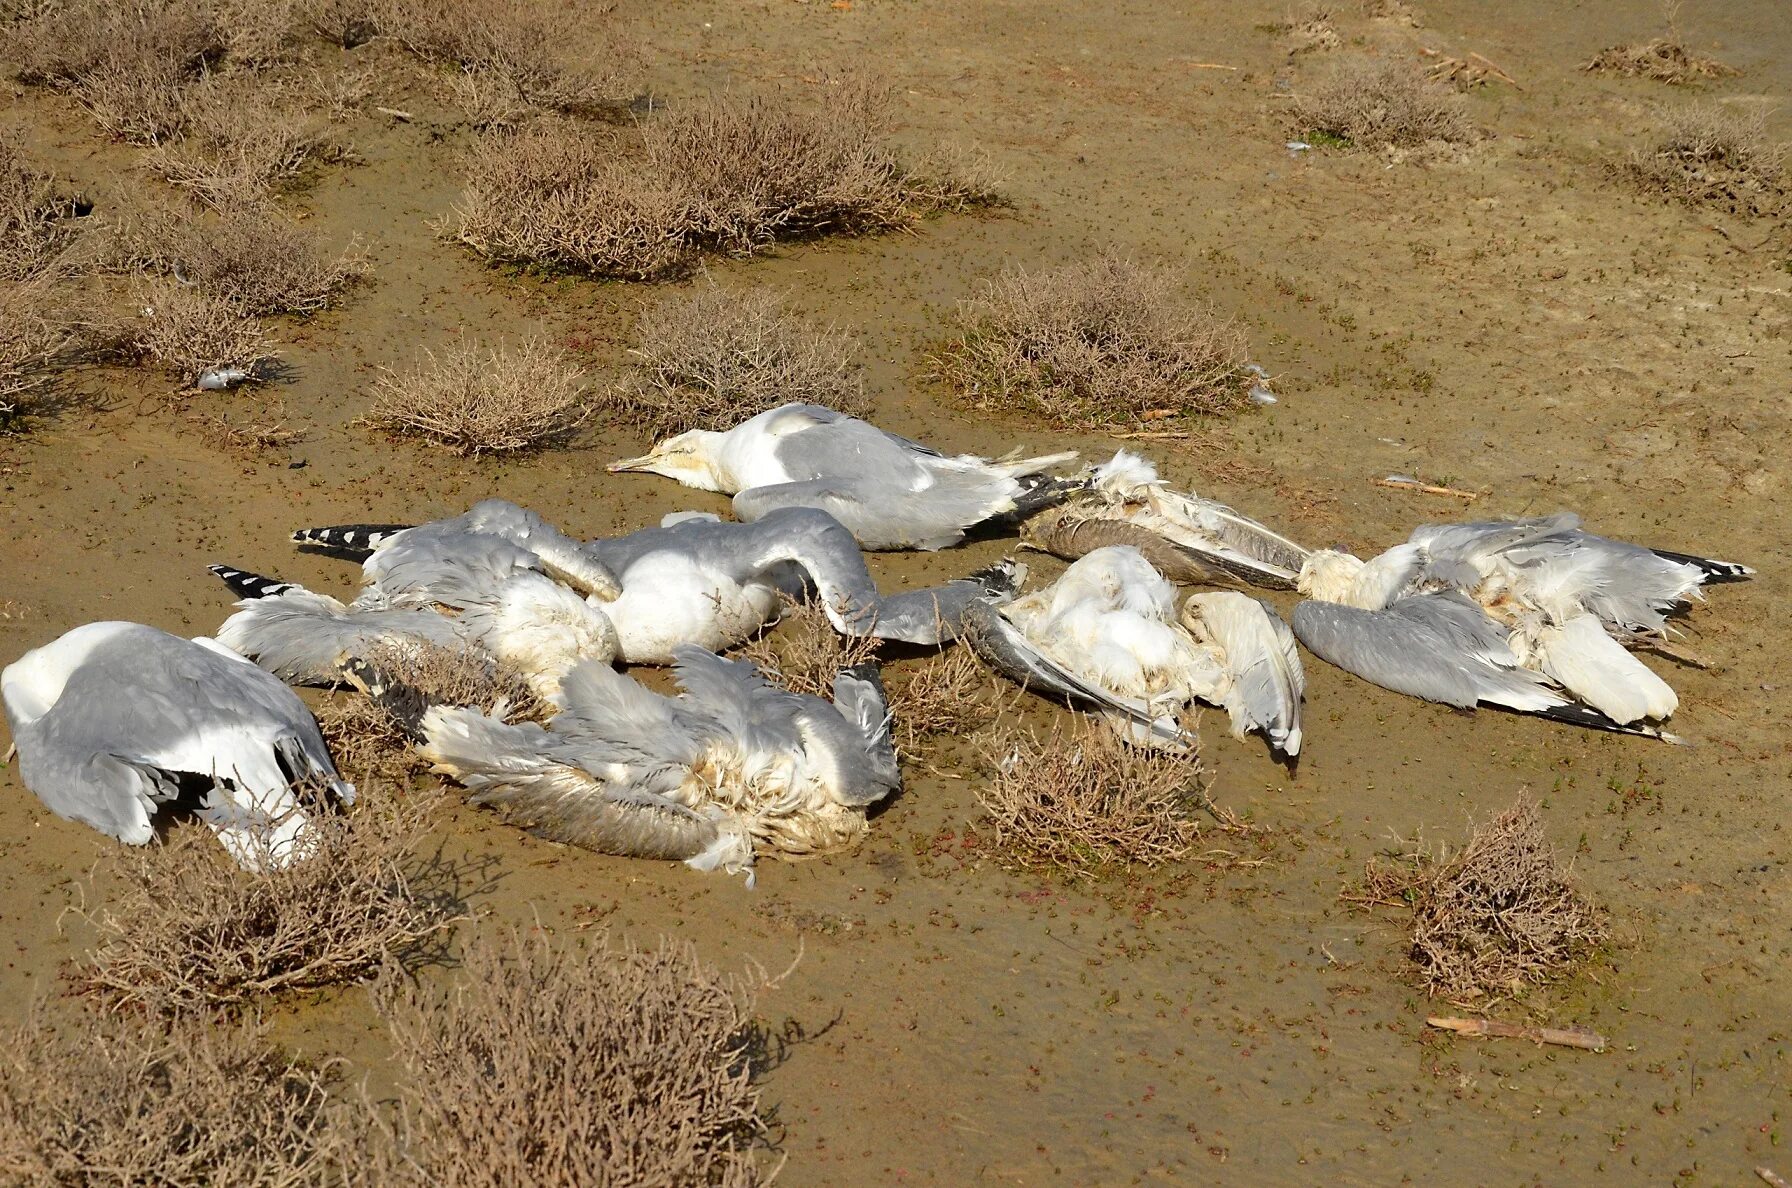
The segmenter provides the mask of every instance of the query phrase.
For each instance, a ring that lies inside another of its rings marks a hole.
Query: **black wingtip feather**
[[[1073,495],[1088,488],[1089,482],[1083,479],[1064,479],[1042,474],[1021,476],[1018,480],[1023,489],[1015,498],[1015,509],[1010,515],[1013,519],[1023,519],[1063,503]]]
[[[1707,582],[1718,583],[1749,580],[1755,574],[1755,570],[1743,564],[1707,558],[1661,549],[1650,549],[1654,554],[1662,559],[1695,567],[1703,573]]]
[[[369,555],[382,541],[413,526],[398,524],[351,524],[300,529],[291,533],[291,540],[297,544],[363,558]]]
[[[271,597],[297,588],[295,584],[259,575],[227,566],[215,564],[207,566],[207,570],[222,581],[239,597],[253,599]]]
[[[1606,732],[1661,739],[1665,741],[1678,741],[1655,726],[1642,723],[1622,724],[1591,707],[1572,703],[1537,711],[1537,715],[1562,723]]]

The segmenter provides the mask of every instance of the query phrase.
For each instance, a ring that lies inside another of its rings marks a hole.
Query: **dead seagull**
[[[310,712],[290,688],[209,638],[187,640],[147,626],[124,622],[97,622],[74,629],[0,670],[0,695],[17,750],[21,780],[57,815],[85,823],[127,844],[143,845],[153,838],[152,817],[159,806],[179,797],[184,779],[204,782],[198,813],[240,865],[253,870],[284,866],[308,852],[310,831],[294,785],[312,784],[350,802],[355,789],[341,780]]]
[[[928,589],[881,596],[852,535],[828,513],[811,508],[780,508],[751,524],[722,521],[708,513],[674,513],[661,526],[557,551],[554,567],[560,573],[583,564],[608,577],[617,594],[586,601],[614,627],[618,658],[627,663],[670,664],[675,648],[687,642],[718,651],[739,643],[778,618],[787,600],[813,596],[838,632],[934,646],[954,638],[959,610],[973,597],[1010,597],[1016,585],[1012,567],[998,566]],[[489,499],[465,516],[420,527],[353,525],[307,529],[294,533],[295,542],[366,556],[365,570],[380,599],[399,604],[430,599],[437,575],[428,562],[455,563],[455,549],[486,550],[460,526],[470,523],[529,554],[538,544],[539,532],[524,537],[511,531],[520,518],[497,510],[511,505]]]
[[[726,432],[693,430],[659,442],[648,455],[613,463],[608,470],[656,473],[695,488],[732,495],[735,516],[744,521],[759,520],[780,507],[814,507],[828,512],[845,525],[863,548],[874,550],[936,550],[959,543],[967,529],[997,518],[1025,516],[1062,500],[1076,485],[1046,476],[1047,468],[1075,459],[1074,452],[1007,461],[968,455],[953,457],[816,404],[788,404],[758,415]]]
[[[1325,660],[1394,691],[1463,708],[1483,703],[1593,728],[1682,741],[1657,727],[1678,709],[1675,691],[1627,650],[1625,644],[1666,634],[1666,614],[1697,597],[1706,580],[1734,580],[1753,574],[1747,566],[1649,549],[1585,532],[1572,514],[1524,520],[1420,527],[1409,540],[1366,562],[1343,551],[1314,552],[1302,570],[1298,588],[1310,598],[1294,611],[1294,631],[1304,645]]]
[[[1095,705],[1122,736],[1142,745],[1178,750],[1190,749],[1196,741],[1180,722],[1195,700],[1227,708],[1235,738],[1260,732],[1280,755],[1295,758],[1301,747],[1300,705],[1304,691],[1304,674],[1292,634],[1269,607],[1253,598],[1231,590],[1190,595],[1178,621],[1175,588],[1132,546],[1108,546],[1094,550],[1071,565],[1057,581],[1002,608],[988,608],[969,620],[972,645],[1005,675],[1046,692]]]
[[[511,725],[475,709],[435,706],[422,713],[420,754],[473,792],[472,799],[547,838],[617,855],[681,860],[696,868],[750,872],[756,855],[808,856],[850,845],[867,832],[866,810],[895,791],[901,780],[890,738],[887,702],[875,666],[856,666],[836,676],[833,703],[773,686],[749,663],[725,660],[700,647],[684,646],[675,655],[678,697],[660,695],[602,664],[585,662],[569,673],[553,701],[560,711],[546,727],[533,723]]]
[[[563,673],[582,658],[613,662],[619,651],[615,630],[597,595],[618,590],[612,577],[580,549],[544,544],[554,561],[505,537],[468,529],[463,518],[406,530],[393,530],[377,540],[363,567],[367,585],[349,605],[299,586],[218,564],[208,568],[243,599],[218,632],[220,641],[292,683],[333,684],[342,680],[346,660],[366,657],[375,645],[419,643],[481,648],[497,662],[513,669],[541,696],[551,695]],[[590,599],[562,580],[573,575]]]
[[[1291,589],[1309,551],[1280,534],[1218,502],[1168,488],[1149,461],[1125,450],[1090,471],[1086,487],[1065,503],[1030,518],[1021,525],[1021,540],[1030,546],[1072,560],[1102,546],[1133,545],[1170,580],[1185,584],[1236,580],[1270,589]]]

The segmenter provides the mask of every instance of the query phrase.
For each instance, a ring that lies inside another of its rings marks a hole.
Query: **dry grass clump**
[[[495,349],[464,342],[451,347],[440,357],[426,352],[426,360],[404,372],[390,372],[377,381],[374,405],[363,422],[379,429],[428,437],[464,456],[519,451],[565,439],[586,420],[592,410],[581,371],[564,352],[540,339],[529,339],[514,347],[500,343]]]
[[[81,359],[93,344],[93,330],[73,312],[64,296],[54,288],[52,276],[45,274],[24,282],[0,282],[0,430],[11,428],[16,419],[39,410],[67,367]]]
[[[1249,370],[1244,331],[1207,307],[1181,298],[1177,272],[1108,254],[1095,260],[1035,273],[1015,271],[979,285],[977,296],[959,306],[958,333],[933,360],[937,372],[979,407],[1027,414],[1066,427],[1107,428],[1133,423],[1148,413],[1223,415],[1246,407],[1256,375]]]
[[[756,664],[766,675],[792,691],[832,700],[835,676],[843,669],[874,660],[881,641],[872,637],[848,637],[840,635],[819,607],[785,599],[785,609],[775,628],[766,631],[741,646],[735,655]]]
[[[1335,25],[1335,13],[1328,4],[1309,4],[1291,12],[1279,29],[1288,37],[1290,56],[1334,50],[1342,46],[1342,38]]]
[[[1739,215],[1752,217],[1777,215],[1786,210],[1788,194],[1784,166],[1786,146],[1767,139],[1764,111],[1736,111],[1716,103],[1692,105],[1667,116],[1662,136],[1649,151],[1633,151],[1622,169],[1645,191],[1663,194],[1686,205],[1715,207]]]
[[[890,708],[898,751],[914,755],[928,738],[945,735],[964,737],[995,722],[999,707],[998,689],[988,670],[968,647],[957,646],[932,657],[890,686]]]
[[[124,890],[85,916],[99,935],[94,951],[72,974],[79,988],[112,1002],[168,1009],[239,1004],[257,995],[359,981],[375,972],[387,959],[411,955],[462,916],[444,888],[419,886],[431,860],[421,850],[436,799],[363,786],[359,803],[345,813],[316,812],[312,818],[315,848],[303,859],[261,874],[237,866],[204,828],[184,829],[166,843],[117,850]]]
[[[32,165],[24,156],[22,135],[15,133],[0,133],[0,281],[29,279],[50,270],[74,242],[78,228],[75,219],[76,201],[60,191],[53,177]]]
[[[1678,19],[1683,0],[1662,0],[1661,6],[1666,35],[1641,44],[1626,44],[1605,49],[1583,65],[1582,69],[1592,72],[1644,78],[1676,85],[1692,84],[1704,79],[1731,76],[1740,72],[1717,61],[1694,54],[1686,48],[1680,37]]]
[[[230,77],[209,80],[182,93],[182,135],[163,141],[148,158],[148,164],[172,183],[189,190],[201,200],[213,206],[246,205],[264,201],[279,184],[296,179],[308,161],[326,144],[322,129],[303,107],[279,88],[269,86],[243,87],[241,79]]]
[[[224,54],[228,40],[213,8],[199,0],[73,0],[52,6],[7,30],[0,52],[16,64],[20,80],[70,90],[108,133],[134,143],[153,145],[182,132],[189,114],[183,101],[185,89]]]
[[[501,716],[506,722],[547,721],[555,710],[536,696],[522,677],[507,667],[495,665],[480,651],[452,649],[435,644],[381,642],[368,649],[362,659],[393,688],[408,691],[404,696],[421,700],[423,707],[434,705],[474,707]],[[320,709],[316,719],[342,770],[373,773],[378,778],[401,784],[410,774],[429,768],[413,749],[406,722],[402,721],[392,702],[359,695],[333,698]]]
[[[407,1180],[476,1188],[530,1184],[742,1186],[765,1182],[752,1151],[764,1132],[749,1056],[754,1039],[752,993],[743,980],[724,976],[701,962],[690,945],[664,941],[656,951],[614,946],[605,938],[584,947],[510,935],[501,939],[476,938],[465,948],[463,980],[440,996],[398,977],[380,983],[375,1002],[387,1022],[403,1074],[398,1135]]]
[[[1647,42],[1608,47],[1581,66],[1585,71],[1633,77],[1641,77],[1675,85],[1685,85],[1704,79],[1732,76],[1740,72],[1716,60],[1694,54],[1677,41],[1657,37]]]
[[[8,1183],[48,1185],[230,1185],[234,1188],[288,1188],[292,1185],[338,1183],[355,1162],[342,1140],[346,1120],[328,1096],[330,1073],[292,1062],[267,1043],[265,1026],[198,1016],[166,1020],[117,1013],[69,1012],[55,1017],[40,1005],[26,1024],[7,1035],[0,1061],[0,1174]]]
[[[726,430],[762,411],[793,401],[818,404],[861,417],[869,411],[852,338],[833,327],[818,327],[789,312],[781,295],[764,291],[730,293],[705,285],[691,294],[671,296],[643,311],[630,353],[636,362],[616,395],[620,413],[657,437],[691,429]]]
[[[203,371],[234,368],[247,373],[250,378],[260,378],[277,355],[258,320],[244,315],[236,302],[171,280],[147,283],[137,291],[136,302],[143,314],[130,339],[135,349],[145,359],[179,377],[187,385],[195,384]]]
[[[1428,76],[1410,62],[1375,58],[1357,58],[1343,61],[1317,81],[1294,105],[1290,128],[1305,140],[1373,151],[1416,148],[1434,142],[1464,144],[1476,138],[1459,93]]]
[[[632,87],[633,64],[619,46],[610,45],[597,53],[602,65],[574,65],[561,55],[572,15],[563,5],[546,0],[493,4],[475,0],[370,0],[371,23],[426,61],[454,68],[479,80],[479,89],[489,94],[504,93],[527,106],[574,114],[616,113],[626,106]],[[331,21],[353,25],[339,16]]]
[[[1539,805],[1524,795],[1512,807],[1474,830],[1463,850],[1434,857],[1421,851],[1390,861],[1371,859],[1360,886],[1344,893],[1353,903],[1410,907],[1414,916],[1410,954],[1426,993],[1457,998],[1500,998],[1517,994],[1525,985],[1547,982],[1583,960],[1608,937],[1604,916],[1580,891],[1546,839]]]
[[[985,749],[994,774],[975,789],[1005,863],[1019,867],[1052,867],[1086,875],[1116,864],[1158,865],[1186,856],[1200,833],[1189,813],[1202,769],[1196,760],[1129,747],[1104,726],[1080,723],[1069,731],[1058,725],[1043,739],[1029,732],[1006,730]]]
[[[321,236],[296,224],[267,203],[223,207],[211,218],[155,217],[127,233],[133,240],[126,251],[139,265],[172,274],[207,295],[224,299],[246,315],[311,314],[327,308],[367,272],[367,264],[356,243],[339,255],[328,250]]]
[[[467,158],[467,188],[442,229],[491,261],[530,264],[628,280],[663,281],[689,272],[701,254],[747,255],[772,242],[820,235],[880,232],[906,225],[925,212],[984,201],[984,179],[954,180],[941,174],[938,161],[913,174],[903,168],[886,140],[885,93],[864,83],[844,83],[823,89],[819,107],[798,106],[782,94],[718,95],[646,119],[628,131],[601,138],[587,125],[551,121],[484,139]]]
[[[697,253],[689,241],[687,203],[676,180],[662,179],[612,152],[606,142],[584,126],[547,121],[508,134],[483,136],[467,156],[467,186],[442,230],[491,262],[529,264],[633,281],[662,281],[689,272]]]

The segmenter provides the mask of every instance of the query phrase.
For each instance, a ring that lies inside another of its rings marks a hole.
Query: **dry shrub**
[[[280,88],[269,86],[244,87],[242,79],[225,76],[188,89],[182,96],[183,135],[161,143],[149,157],[149,165],[174,184],[188,189],[201,200],[214,206],[251,205],[266,200],[277,185],[297,178],[306,164],[326,143],[321,128],[297,101]]]
[[[365,43],[378,33],[379,0],[294,0],[294,17],[317,35],[345,49],[354,48]]]
[[[1222,415],[1247,407],[1255,374],[1248,369],[1245,335],[1236,324],[1180,297],[1178,273],[1111,255],[1036,274],[1018,270],[980,284],[977,296],[959,306],[958,333],[933,361],[936,371],[979,407],[1027,414],[1066,427],[1113,428],[1160,409],[1180,414]]]
[[[64,370],[81,359],[93,344],[94,332],[74,311],[63,294],[54,287],[54,277],[46,273],[22,282],[0,282],[0,431],[12,427],[16,419],[42,408]]]
[[[69,0],[9,29],[1,51],[15,63],[22,81],[62,87],[72,92],[108,133],[137,144],[157,144],[182,132],[188,115],[183,100],[183,91],[226,51],[226,36],[212,8],[199,0]]]
[[[687,273],[695,261],[695,250],[689,242],[687,204],[678,185],[642,171],[637,164],[619,158],[599,135],[584,125],[547,121],[510,134],[482,136],[466,158],[467,187],[442,230],[491,262],[531,264],[627,280],[657,281]]]
[[[632,65],[619,46],[608,45],[595,54],[602,65],[573,64],[561,56],[570,22],[580,20],[563,5],[546,0],[493,4],[475,0],[371,0],[372,23],[422,59],[480,78],[482,91],[510,93],[526,105],[572,114],[599,114],[620,111],[627,103]]]
[[[230,1185],[234,1188],[288,1188],[292,1185],[342,1183],[341,1174],[358,1163],[342,1140],[348,1120],[328,1096],[331,1073],[294,1063],[268,1044],[264,1025],[196,1016],[166,1020],[127,1014],[49,1011],[39,1005],[26,1025],[7,1035],[0,1063],[0,1174],[8,1183],[48,1185]]]
[[[616,395],[620,413],[657,437],[691,429],[726,430],[760,412],[791,401],[820,404],[851,415],[865,416],[869,411],[852,338],[832,327],[817,327],[788,311],[782,296],[764,290],[733,294],[705,285],[689,295],[674,295],[645,310],[637,326],[633,368]]]
[[[426,360],[405,372],[389,372],[377,381],[374,405],[363,422],[377,428],[428,437],[463,455],[519,451],[565,439],[585,421],[592,410],[580,370],[564,352],[540,339],[526,339],[519,345],[483,349],[471,342],[451,346],[440,358],[426,351]]]
[[[1644,43],[1620,45],[1604,49],[1581,67],[1590,72],[1644,78],[1676,85],[1685,85],[1704,79],[1731,76],[1740,72],[1716,60],[1694,54],[1677,41],[1657,38]]]
[[[770,242],[820,234],[884,231],[906,224],[913,217],[900,166],[886,140],[888,93],[862,81],[844,81],[824,88],[820,107],[798,107],[782,94],[719,94],[667,112],[641,124],[647,161],[657,176],[682,183],[691,205],[689,234],[706,250],[743,256]]]
[[[77,234],[76,201],[61,192],[52,176],[34,167],[23,155],[23,137],[15,132],[0,132],[0,281],[29,279],[49,271],[71,246]]]
[[[1283,27],[1289,42],[1289,54],[1293,56],[1305,53],[1330,51],[1341,47],[1342,39],[1335,26],[1335,14],[1328,5],[1309,5],[1291,12]]]
[[[184,384],[193,385],[204,371],[216,369],[240,369],[253,378],[261,378],[277,354],[267,340],[265,329],[257,319],[244,315],[235,302],[171,280],[148,283],[138,290],[136,303],[144,313],[131,339],[140,356],[176,375]]]
[[[1772,216],[1786,210],[1788,193],[1784,168],[1785,146],[1767,140],[1764,111],[1738,111],[1714,103],[1693,105],[1670,114],[1665,120],[1663,135],[1649,151],[1633,151],[1623,169],[1645,191],[1663,194],[1688,206],[1710,206],[1743,216]]]
[[[944,735],[964,737],[996,721],[999,705],[998,689],[986,668],[968,647],[959,646],[942,651],[890,685],[890,708],[899,751],[914,755],[928,738]]]
[[[505,666],[496,666],[478,650],[457,650],[433,644],[380,642],[360,657],[393,687],[413,691],[427,705],[476,707],[512,723],[531,720],[545,722],[553,716],[553,707],[539,699],[520,675]],[[340,766],[346,771],[371,772],[380,779],[401,784],[411,773],[427,770],[429,765],[415,754],[405,723],[395,716],[389,703],[370,697],[355,695],[331,699],[317,714],[319,726]]]
[[[1517,994],[1525,985],[1548,982],[1584,959],[1608,937],[1603,915],[1577,888],[1567,868],[1559,864],[1545,834],[1540,810],[1535,800],[1523,795],[1512,807],[1474,830],[1467,845],[1458,853],[1435,856],[1416,850],[1392,860],[1370,859],[1361,884],[1345,892],[1345,899],[1363,905],[1410,906],[1413,916],[1411,955],[1426,993],[1461,998],[1501,998]]]
[[[904,226],[926,212],[985,200],[983,179],[956,180],[939,175],[938,163],[912,175],[903,169],[885,138],[885,92],[860,82],[825,87],[818,107],[798,106],[782,93],[714,96],[650,117],[628,131],[604,133],[583,124],[550,120],[506,135],[487,136],[468,156],[466,190],[442,229],[491,261],[531,264],[629,280],[663,280],[687,274],[703,252],[745,256],[772,242],[826,234],[872,233]]]
[[[840,635],[819,607],[785,598],[785,609],[775,628],[762,633],[738,648],[737,657],[751,661],[769,677],[792,691],[832,699],[835,676],[844,669],[874,660],[881,641],[872,637],[848,637]]]
[[[959,142],[946,142],[921,152],[906,167],[903,185],[910,203],[916,210],[961,212],[974,209],[1001,207],[1009,204],[1003,192],[1010,178],[1009,172],[998,165],[988,152],[978,145]]]
[[[432,878],[430,857],[421,850],[437,799],[363,786],[359,803],[345,813],[317,812],[312,819],[316,847],[305,858],[262,874],[242,869],[202,827],[180,830],[169,842],[116,851],[125,887],[107,903],[84,914],[99,936],[94,952],[71,975],[80,989],[112,1002],[168,1009],[239,1004],[257,995],[353,982],[368,977],[390,958],[415,956],[436,935],[463,917],[446,887],[420,885]]]
[[[1316,82],[1294,105],[1290,128],[1305,139],[1323,143],[1328,140],[1353,148],[1371,150],[1416,148],[1434,142],[1464,144],[1476,138],[1459,94],[1406,61],[1374,58],[1356,58],[1341,62]]]
[[[445,994],[433,994],[402,978],[384,979],[375,994],[404,1074],[398,1131],[404,1179],[474,1188],[532,1184],[599,1184],[617,1186],[741,1186],[764,1182],[752,1152],[764,1132],[748,1054],[753,1044],[752,993],[743,979],[726,977],[700,962],[692,946],[665,941],[654,951],[612,946],[606,936],[585,947],[511,935],[501,939],[475,938],[465,947],[463,980]]]
[[[1105,725],[1080,722],[1069,730],[1057,724],[1045,738],[1010,728],[984,750],[995,771],[976,791],[1005,864],[1020,867],[1052,867],[1086,875],[1116,864],[1160,865],[1188,854],[1200,832],[1188,811],[1197,792],[1201,766],[1195,759],[1142,750],[1123,743]]]
[[[222,207],[213,217],[192,217],[183,212],[147,213],[139,225],[124,232],[132,240],[123,253],[137,266],[169,273],[209,296],[223,299],[246,315],[311,314],[331,306],[349,286],[365,275],[368,267],[357,243],[341,254],[331,253],[320,235],[297,225],[269,204]]]
[[[271,408],[259,408],[250,418],[232,417],[227,411],[204,411],[190,414],[190,418],[198,428],[201,440],[211,448],[248,457],[284,453],[306,437],[306,429],[288,424],[283,404],[277,403]],[[344,752],[333,749],[333,753],[340,758]]]

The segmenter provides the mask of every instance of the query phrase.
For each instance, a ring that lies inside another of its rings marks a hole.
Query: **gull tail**
[[[1712,559],[1660,549],[1650,549],[1655,555],[1665,560],[1692,566],[1702,572],[1705,582],[1718,583],[1747,580],[1755,575],[1755,569],[1739,563]]]
[[[1066,479],[1035,473],[1017,476],[1021,489],[1013,498],[1014,508],[1006,518],[1013,520],[1021,520],[1056,506],[1089,487],[1087,479]]]
[[[234,594],[244,599],[258,599],[270,597],[302,588],[295,584],[222,565],[207,565],[207,570],[226,584]]]
[[[348,555],[356,559],[364,559],[384,540],[413,526],[398,524],[352,524],[301,529],[291,533],[291,540],[296,544]]]

